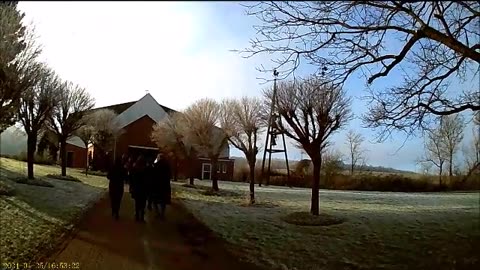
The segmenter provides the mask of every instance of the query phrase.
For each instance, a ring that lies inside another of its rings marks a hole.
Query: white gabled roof
[[[72,136],[71,138],[67,140],[67,143],[84,149],[86,148],[85,145],[81,139],[77,136]]]
[[[139,100],[116,117],[121,129],[141,118],[147,115],[157,123],[163,119],[164,117],[169,115],[165,111],[150,94],[147,94]]]
[[[116,120],[119,124],[120,128],[123,128],[143,117],[146,115],[148,116],[156,122],[160,122],[164,117],[168,117],[168,115],[163,108],[150,94],[147,94],[143,97],[117,116]],[[72,136],[66,143],[77,146],[83,148],[85,148],[83,141],[77,136]]]

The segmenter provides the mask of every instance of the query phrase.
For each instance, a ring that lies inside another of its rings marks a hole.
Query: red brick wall
[[[85,168],[87,160],[86,154],[86,149],[70,144],[67,143],[66,148],[66,152],[73,152],[73,162],[72,167],[75,168]]]
[[[135,121],[123,128],[123,133],[117,138],[115,152],[116,159],[120,159],[122,155],[128,153],[129,145],[141,146],[146,147],[157,147],[150,138],[154,123],[156,122],[147,116],[143,116],[143,117]],[[97,170],[105,170],[109,163],[113,162],[113,148],[112,151],[107,155],[101,158],[99,153],[97,151],[93,151],[94,153],[94,157]],[[107,160],[99,160],[101,159],[109,159]]]
[[[194,177],[200,179],[202,179],[202,164],[205,163],[212,163],[207,159],[197,159],[191,164],[187,163],[189,162],[184,161],[180,161],[179,164],[179,176],[181,177],[185,177],[189,174],[188,173],[186,168],[193,167],[194,173]],[[224,164],[226,169],[226,170],[225,174],[222,169],[220,172],[217,172],[217,178],[220,180],[231,181],[233,177],[234,164],[234,160],[221,160],[220,159],[219,164]]]
[[[116,154],[116,158],[121,158],[122,155],[128,153],[128,145],[142,146],[147,147],[157,147],[155,143],[151,139],[151,134],[153,130],[153,126],[155,125],[155,121],[148,117],[149,116],[145,116],[130,124],[124,128],[124,133],[118,138],[117,143]]]

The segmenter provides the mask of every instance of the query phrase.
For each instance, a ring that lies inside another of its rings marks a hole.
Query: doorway
[[[210,180],[211,176],[211,164],[209,163],[202,163],[202,180]]]
[[[135,146],[129,145],[128,148],[128,155],[130,158],[131,156],[134,161],[141,155],[145,158],[146,161],[152,162],[156,159],[158,152],[158,148],[149,147]]]
[[[73,155],[74,153],[70,151],[68,152],[67,153],[67,167],[73,167]]]

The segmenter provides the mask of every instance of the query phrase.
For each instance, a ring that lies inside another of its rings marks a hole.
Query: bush
[[[227,190],[222,190],[216,191],[210,188],[209,188],[200,193],[203,195],[210,196],[219,196],[236,197],[240,197],[241,195],[239,193]]]
[[[48,187],[54,187],[54,185],[53,185],[48,182],[37,178],[35,179],[29,179],[25,177],[19,177],[14,180],[14,181],[21,184],[25,184],[30,185]]]
[[[44,165],[55,165],[55,162],[51,156],[47,154],[41,154],[35,153],[34,158],[34,162],[35,164]],[[18,155],[14,155],[6,156],[6,157],[21,161],[27,162],[27,154],[26,152],[22,152]]]
[[[400,175],[393,174],[389,175],[382,176],[366,175],[362,175],[351,178],[350,182],[350,186],[347,185],[347,189],[351,189],[369,191],[382,191],[405,192],[432,191],[434,191],[439,188],[427,182],[422,180],[416,180]]]
[[[471,175],[471,177],[467,179],[465,179],[462,177],[456,177],[450,182],[449,187],[452,190],[480,190],[480,175]]]
[[[318,216],[313,215],[308,212],[295,212],[281,218],[282,220],[290,224],[304,226],[327,226],[341,224],[346,220],[322,213]]]
[[[15,195],[15,189],[11,186],[5,182],[4,181],[0,181],[0,195],[7,196],[11,196]]]
[[[439,186],[437,176],[427,176],[417,179],[407,175],[390,173],[376,174],[369,172],[365,172],[352,176],[339,173],[340,167],[340,163],[334,159],[335,163],[323,167],[320,182],[320,188],[324,189],[347,190],[378,191],[405,192],[431,192],[461,190],[480,190],[480,175],[471,175],[469,179],[464,179],[464,176],[456,176],[451,179],[445,176],[444,185]],[[289,182],[286,175],[271,173],[269,184],[275,186],[285,186],[305,188],[312,188],[313,177],[310,170],[306,174],[306,164],[297,164],[297,170],[291,172]],[[243,173],[248,174],[248,168],[242,165],[235,166],[233,182],[243,182]],[[261,175],[261,163],[255,167],[255,183],[258,183]]]
[[[258,197],[256,199],[254,204],[251,204],[250,201],[250,194],[248,193],[245,197],[243,202],[240,203],[240,206],[243,207],[263,208],[275,208],[280,206],[276,203],[271,201],[262,200],[259,200]]]
[[[411,177],[398,174],[383,174],[381,175],[368,173],[354,176],[339,174],[331,176],[327,179],[327,175],[322,175],[320,181],[320,188],[324,189],[347,190],[378,191],[403,192],[432,192],[460,190],[480,190],[480,177],[472,177],[466,180],[461,177],[455,177],[450,181],[445,176],[445,184],[440,186],[436,177],[429,176],[416,179]],[[308,188],[312,188],[312,175],[300,176],[294,173],[290,175],[290,183],[287,183],[287,175],[270,176],[270,185],[281,186],[286,186],[290,185],[294,187]]]
[[[67,175],[65,176],[54,174],[47,174],[46,177],[58,180],[70,181],[77,182],[81,182],[78,178],[71,176]]]
[[[232,181],[239,182],[243,182],[247,181],[248,181],[249,169],[247,165],[247,167],[241,166],[243,167],[238,166],[238,169],[236,165],[234,168],[233,178]],[[246,177],[245,181],[244,180],[244,176],[246,176]]]

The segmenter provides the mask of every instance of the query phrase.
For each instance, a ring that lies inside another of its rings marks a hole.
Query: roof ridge
[[[92,108],[92,110],[103,109],[101,108],[106,108],[114,106],[125,105],[125,104],[134,103],[138,102],[138,99],[137,101],[133,101],[125,102],[114,104],[104,106],[95,108]]]

